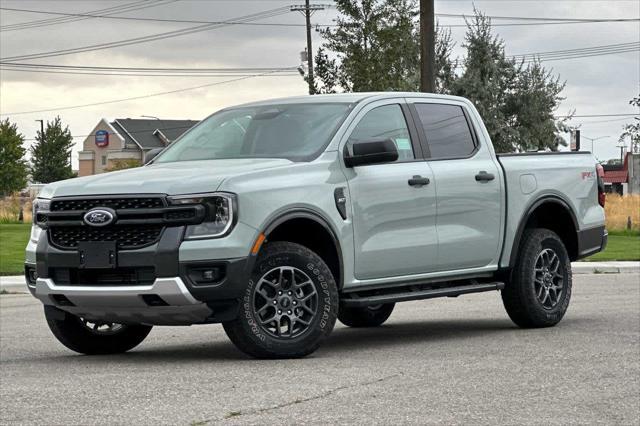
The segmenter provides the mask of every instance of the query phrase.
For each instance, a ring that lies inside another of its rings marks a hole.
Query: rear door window
[[[430,153],[430,159],[457,158],[462,158],[470,156],[475,149],[475,145],[473,137],[462,107],[454,105],[419,103],[414,104],[421,125],[424,131]]]

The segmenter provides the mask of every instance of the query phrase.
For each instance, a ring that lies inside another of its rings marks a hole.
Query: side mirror
[[[352,154],[350,155],[345,147],[344,159],[346,167],[351,167],[363,165],[384,163],[396,161],[399,157],[396,145],[393,140],[389,139],[384,140],[362,141],[352,143]]]
[[[156,148],[148,151],[144,153],[144,163],[145,165],[149,163],[152,160],[161,152],[162,152],[164,148]]]

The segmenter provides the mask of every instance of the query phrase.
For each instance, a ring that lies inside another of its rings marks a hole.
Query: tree
[[[105,168],[105,171],[108,172],[121,170],[138,167],[142,165],[140,160],[134,159],[116,159],[111,161],[113,163],[109,167]]]
[[[623,127],[623,132],[620,137],[618,141],[623,142],[628,136],[631,141],[631,152],[636,153],[640,153],[640,117],[637,116],[633,118],[637,121],[632,124],[625,124]],[[638,96],[629,101],[630,105],[640,108],[640,93]]]
[[[28,168],[27,163],[24,157],[26,151],[23,146],[24,140],[24,136],[18,132],[16,124],[11,124],[8,118],[0,122],[0,196],[5,196],[25,188],[27,182]]]
[[[38,132],[36,138],[36,143],[30,148],[31,156],[31,167],[32,177],[35,182],[44,183],[48,183],[69,178],[74,177],[71,167],[71,152],[74,145],[73,138],[67,125],[63,128],[59,115],[51,122],[47,121],[46,127],[44,133]]]
[[[474,18],[467,22],[467,31],[464,44],[467,53],[463,61],[464,70],[460,76],[452,81],[451,93],[468,98],[474,103],[484,121],[496,151],[503,152],[550,149],[555,151],[559,144],[566,144],[560,134],[568,130],[566,120],[556,121],[553,114],[562,99],[560,94],[564,88],[564,83],[547,70],[537,61],[526,65],[506,56],[504,41],[492,33],[491,19],[474,8]]]
[[[323,93],[377,91],[415,91],[419,90],[420,56],[418,9],[417,0],[336,0],[336,7],[340,13],[334,29],[328,28],[321,31],[324,42],[315,58],[315,85],[317,93]],[[451,33],[438,27],[436,33],[436,85],[438,93],[447,93],[450,83],[455,76],[454,72],[456,64],[450,58],[454,44],[451,38]]]

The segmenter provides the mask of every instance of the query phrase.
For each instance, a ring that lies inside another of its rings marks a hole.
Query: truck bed
[[[508,266],[518,228],[523,217],[540,197],[556,198],[566,203],[575,213],[578,230],[581,230],[603,225],[601,209],[597,202],[597,175],[595,166],[597,162],[591,153],[586,152],[538,152],[511,154],[498,154],[497,158],[504,174],[506,189],[506,219],[505,236],[500,265],[504,267]],[[562,188],[562,193],[557,189]]]

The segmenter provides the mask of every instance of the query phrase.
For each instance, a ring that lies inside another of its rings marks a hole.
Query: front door
[[[437,269],[436,201],[433,174],[427,162],[422,160],[418,138],[414,131],[410,131],[406,121],[410,114],[404,102],[387,100],[374,103],[363,110],[355,120],[346,143],[347,150],[354,141],[392,139],[398,148],[399,156],[397,162],[359,166],[345,169],[353,211],[355,258],[355,277],[361,280],[414,274],[428,272]]]

